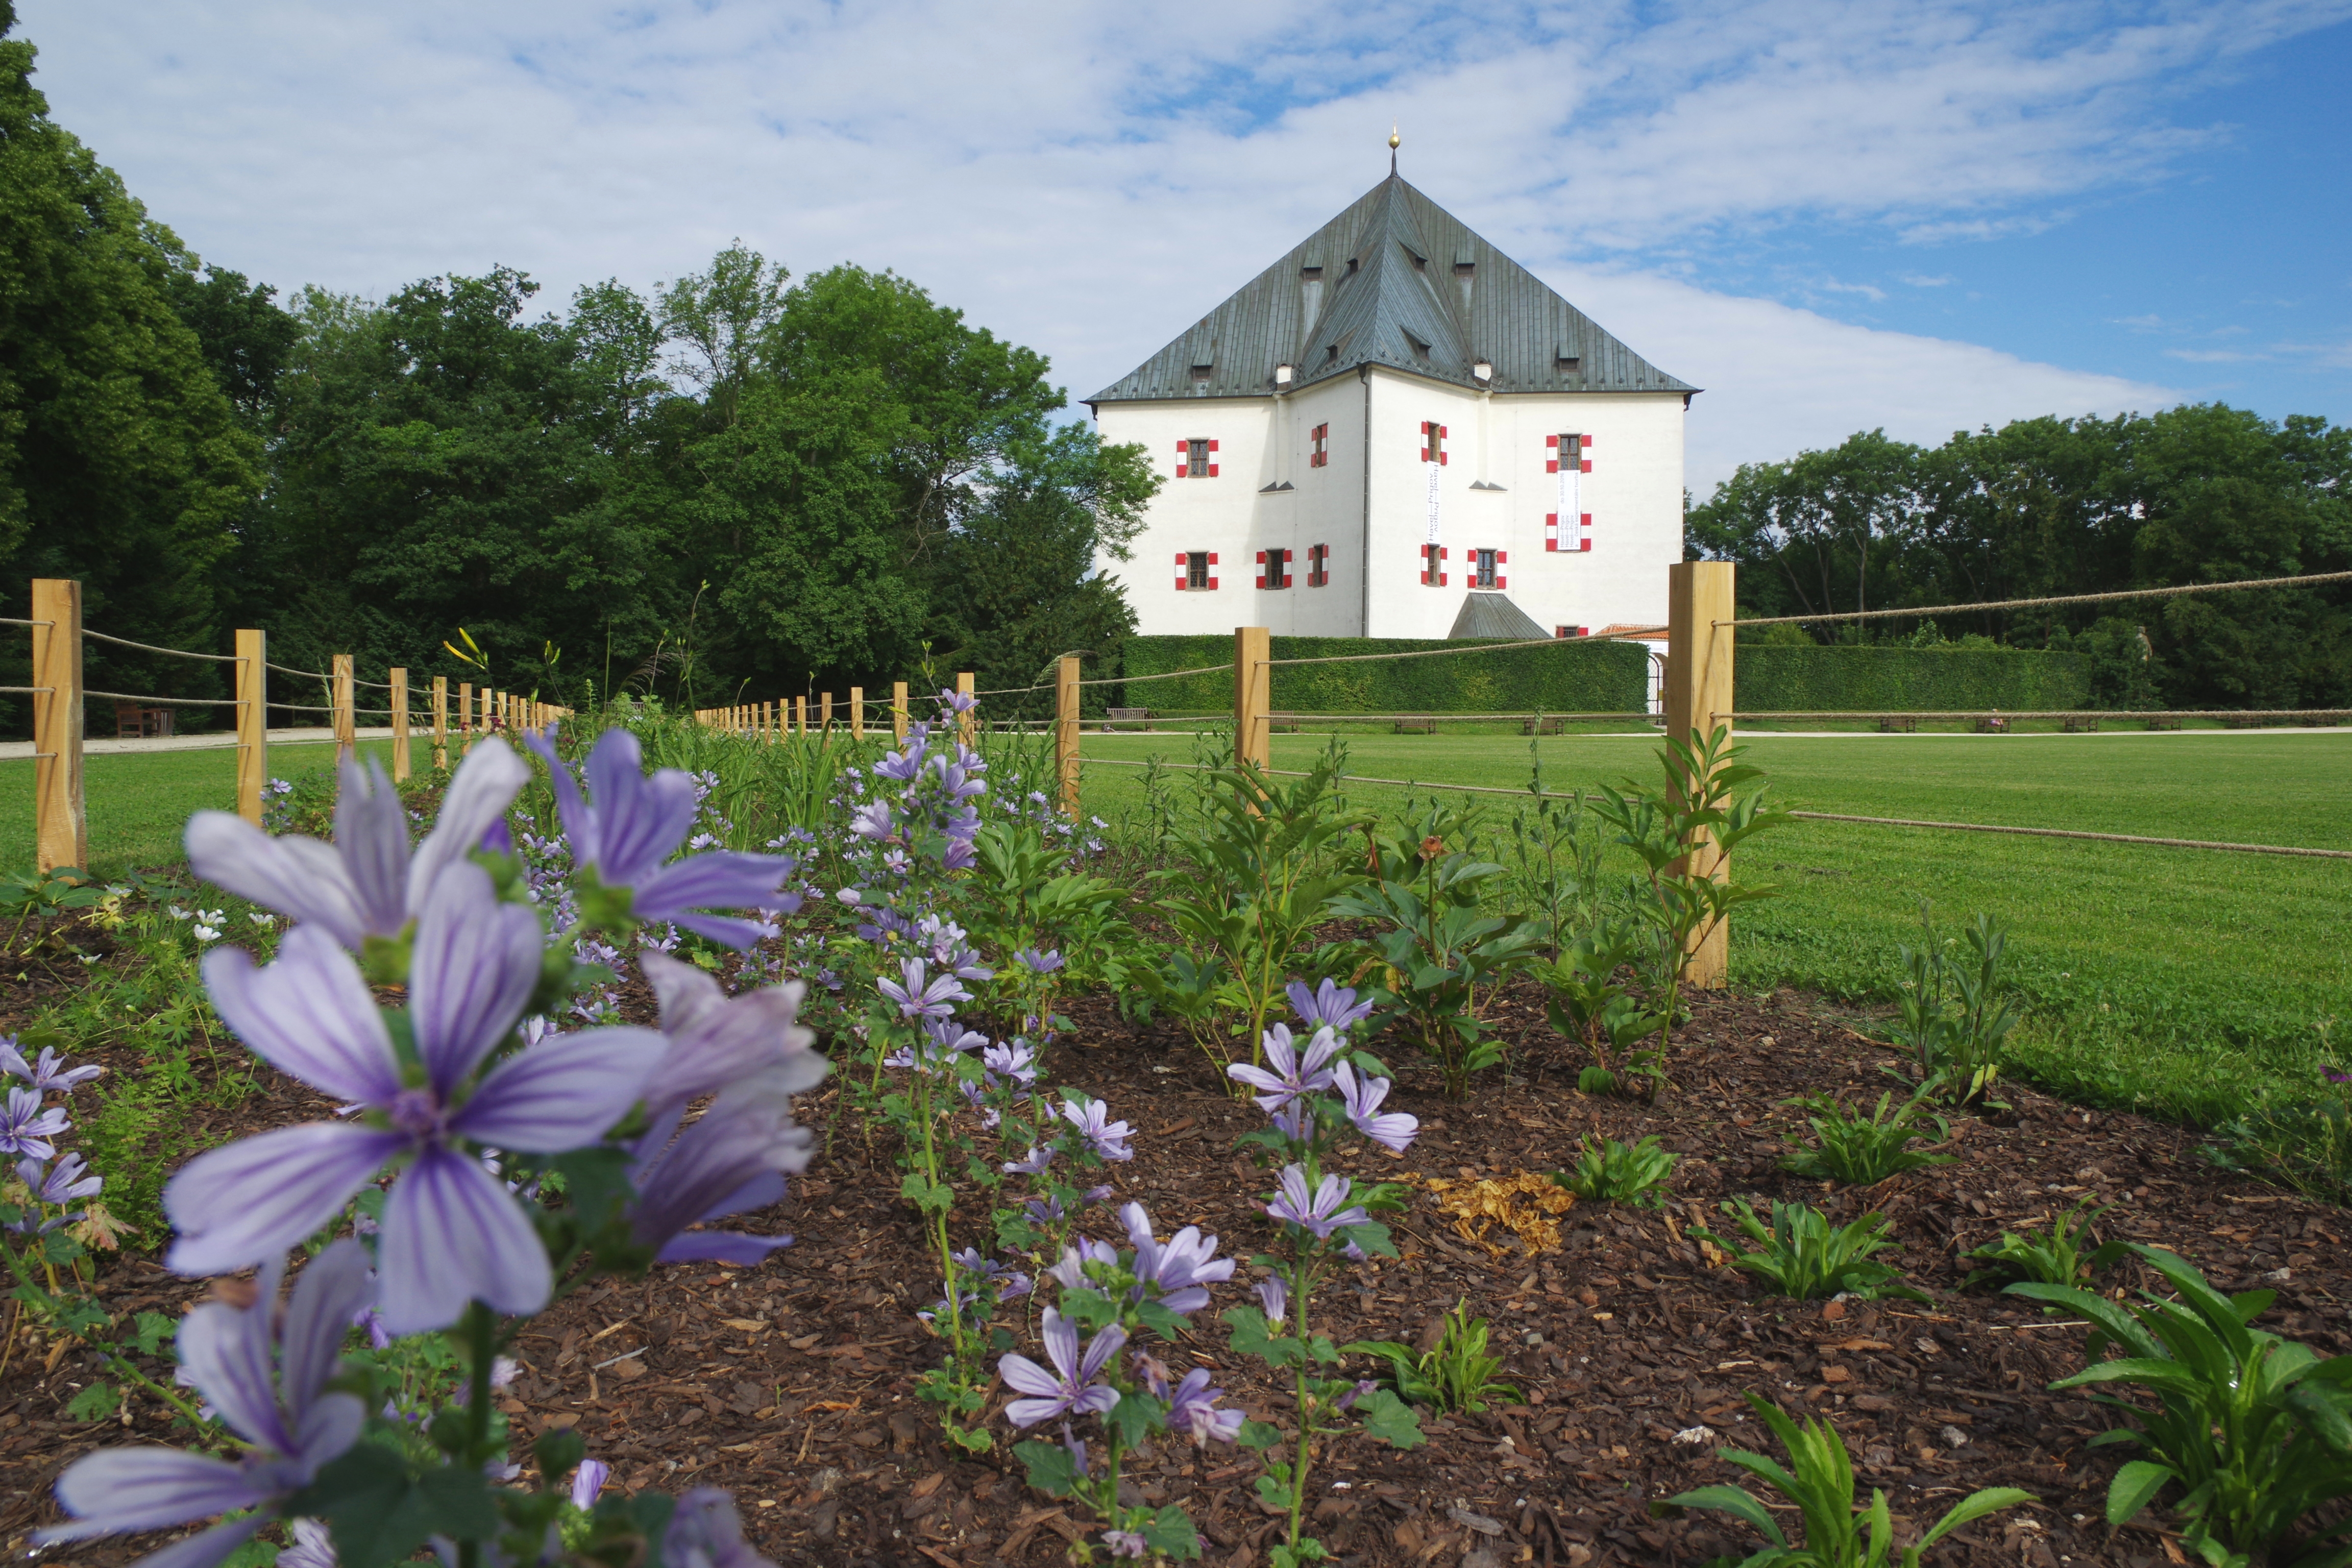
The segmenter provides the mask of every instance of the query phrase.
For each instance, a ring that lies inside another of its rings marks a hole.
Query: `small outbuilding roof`
[[[1278,366],[1290,365],[1293,391],[1371,363],[1478,390],[1509,393],[1644,392],[1686,394],[1699,390],[1647,363],[1534,276],[1393,174],[1125,377],[1087,400],[1089,404],[1192,397],[1273,396]]]
[[[1481,638],[1528,639],[1551,637],[1553,633],[1535,621],[1499,591],[1469,591],[1448,635],[1448,639],[1475,639]]]

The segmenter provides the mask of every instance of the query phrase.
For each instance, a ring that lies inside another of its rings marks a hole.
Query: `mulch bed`
[[[1891,1054],[1814,997],[1701,999],[1675,1065],[1677,1087],[1653,1107],[1578,1095],[1575,1060],[1547,1027],[1532,992],[1498,1004],[1523,1076],[1448,1106],[1430,1073],[1406,1072],[1391,1101],[1423,1119],[1420,1142],[1380,1174],[1454,1179],[1559,1168],[1583,1134],[1659,1135],[1684,1157],[1663,1211],[1580,1205],[1563,1216],[1558,1249],[1486,1248],[1457,1234],[1424,1189],[1396,1233],[1404,1256],[1320,1298],[1318,1327],[1335,1338],[1421,1340],[1458,1299],[1488,1319],[1524,1401],[1476,1416],[1424,1420],[1429,1445],[1412,1453],[1347,1440],[1318,1458],[1314,1528],[1343,1560],[1362,1564],[1690,1563],[1758,1544],[1746,1527],[1715,1514],[1653,1521],[1651,1499],[1736,1475],[1714,1447],[1771,1447],[1739,1397],[1747,1388],[1834,1421],[1863,1475],[1915,1529],[1972,1489],[2014,1484],[2043,1500],[1972,1526],[1929,1555],[1946,1564],[2167,1563],[2183,1560],[2155,1528],[2105,1529],[2101,1503],[2119,1451],[2082,1447],[2105,1423],[2087,1401],[2047,1394],[2048,1383],[2081,1366],[2082,1334],[2014,1299],[1959,1289],[1966,1249],[2090,1196],[2116,1205],[2105,1232],[2177,1247],[2226,1288],[2280,1291],[2263,1324],[2332,1353],[2344,1345],[2343,1213],[2210,1170],[2180,1130],[2009,1088],[2013,1117],[1956,1124],[1951,1165],[1907,1173],[1865,1194],[1794,1181],[1775,1167],[1797,1122],[1782,1098],[1825,1088],[1877,1097]],[[959,1568],[1055,1563],[1087,1521],[1028,1490],[1011,1454],[950,1460],[912,1382],[938,1356],[913,1312],[937,1298],[938,1281],[887,1160],[847,1118],[792,1197],[751,1224],[800,1237],[758,1269],[688,1266],[587,1291],[544,1316],[518,1346],[523,1369],[503,1402],[520,1436],[571,1425],[626,1486],[731,1488],[757,1546],[778,1562]],[[1165,1230],[1197,1222],[1244,1259],[1266,1237],[1248,1197],[1269,1184],[1232,1146],[1258,1113],[1224,1098],[1208,1064],[1171,1028],[1127,1026],[1100,999],[1080,999],[1054,1077],[1100,1095],[1138,1129],[1137,1158],[1110,1175]],[[1874,1206],[1892,1219],[1902,1264],[1933,1304],[1768,1300],[1747,1275],[1706,1265],[1686,1227],[1730,1228],[1715,1205],[1731,1194],[1806,1200],[1842,1220]],[[47,1370],[19,1352],[0,1384],[0,1538],[20,1550],[59,1468],[102,1435],[66,1420],[62,1405],[92,1372],[71,1353]],[[1255,1502],[1249,1453],[1168,1446],[1129,1469],[1144,1501],[1183,1501],[1202,1531],[1206,1561],[1239,1568],[1262,1562],[1279,1525]],[[1286,1403],[1227,1350],[1216,1313],[1244,1298],[1236,1280],[1181,1345],[1257,1417],[1279,1420]],[[201,1289],[124,1256],[102,1281],[114,1310],[177,1310]],[[300,1090],[256,1103],[268,1121],[309,1117],[320,1107]],[[127,1563],[136,1552],[100,1542],[75,1562]],[[830,1118],[831,1094],[806,1104],[812,1123]],[[148,1403],[133,1429],[162,1431]]]

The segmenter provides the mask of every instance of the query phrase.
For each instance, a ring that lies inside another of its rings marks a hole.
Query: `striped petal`
[[[177,1338],[178,1350],[189,1378],[233,1429],[251,1442],[278,1455],[292,1455],[298,1445],[283,1421],[277,1393],[270,1321],[277,1308],[278,1268],[264,1268],[254,1307],[239,1308],[219,1300],[203,1302],[186,1313]]]
[[[611,1027],[553,1036],[491,1068],[451,1123],[453,1131],[480,1144],[536,1153],[563,1152],[593,1143],[626,1113],[645,1088],[648,1076],[662,1065],[666,1046],[659,1033],[637,1027]]]
[[[163,1207],[179,1233],[168,1260],[174,1270],[188,1275],[223,1275],[287,1253],[336,1219],[351,1196],[410,1142],[404,1135],[347,1123],[323,1121],[278,1130],[199,1154],[173,1177],[163,1194]]]
[[[74,1518],[73,1522],[35,1533],[42,1543],[173,1527],[226,1511],[261,1505],[270,1495],[239,1466],[219,1458],[172,1449],[142,1447],[100,1449],[75,1462],[59,1479],[55,1489],[59,1502]]]
[[[369,934],[395,937],[407,921],[408,821],[405,808],[380,763],[371,758],[364,772],[354,759],[341,763],[335,817],[335,843],[352,885],[362,924]]]
[[[205,953],[202,970],[213,1001],[226,1021],[246,1046],[272,1065],[339,1100],[382,1105],[400,1090],[398,1069],[386,1026],[358,968],[331,932],[318,925],[300,925],[287,934],[275,963],[257,968],[245,950],[223,945]]]
[[[378,1310],[387,1331],[396,1336],[438,1330],[457,1321],[470,1301],[478,1299],[502,1313],[529,1313],[544,1307],[551,1289],[551,1275],[541,1243],[524,1209],[500,1181],[472,1157],[438,1146],[427,1149],[392,1188],[382,1224]]]
[[[513,1030],[539,977],[544,940],[537,915],[527,906],[500,901],[487,872],[476,864],[451,865],[438,876],[418,916],[408,994],[417,1048],[435,1089],[446,1100],[490,1049]]]
[[[274,837],[232,813],[204,810],[192,816],[184,837],[192,868],[202,879],[299,921],[317,923],[342,945],[356,950],[366,934],[358,897],[342,859],[331,846],[299,835]]]
[[[493,825],[499,821],[531,774],[528,763],[501,739],[494,736],[478,741],[459,767],[446,794],[433,832],[418,848],[408,868],[407,900],[410,910],[422,909],[441,874],[452,865],[464,863]]]
[[[350,1325],[367,1304],[373,1289],[367,1253],[359,1241],[345,1239],[332,1243],[302,1270],[292,1291],[284,1323],[281,1381],[285,1408],[299,1427],[335,1371]]]

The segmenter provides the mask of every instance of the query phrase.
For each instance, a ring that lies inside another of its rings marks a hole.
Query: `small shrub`
[[[1987,1096],[2000,1074],[2007,1038],[2021,1019],[2000,973],[2006,933],[1990,914],[1980,913],[1962,935],[1970,952],[1965,961],[1953,956],[1953,939],[1939,937],[1924,901],[1921,907],[1922,945],[1898,949],[1906,973],[1898,1005],[1898,1020],[1890,1029],[1896,1041],[1913,1053],[1922,1092],[1933,1088],[1958,1107]]]
[[[2077,1285],[2123,1255],[2123,1243],[2099,1244],[2089,1227],[2107,1208],[2092,1208],[2086,1199],[2073,1211],[2054,1216],[2048,1237],[2004,1233],[1997,1239],[1965,1255],[1969,1260],[1987,1265],[1968,1276],[1964,1289],[1984,1283],[2022,1280],[2063,1286]]]
[[[1694,1226],[1689,1234],[1732,1253],[1731,1264],[1768,1281],[1780,1295],[1798,1300],[1820,1300],[1843,1293],[1868,1300],[1892,1296],[1926,1301],[1924,1293],[1903,1283],[1899,1268],[1871,1260],[1874,1255],[1895,1244],[1885,1235],[1887,1223],[1877,1212],[1867,1213],[1845,1226],[1832,1227],[1826,1216],[1807,1205],[1774,1203],[1769,1228],[1744,1200],[1735,1199],[1722,1205],[1759,1251],[1738,1252],[1738,1243]]]
[[[1486,1354],[1490,1332],[1486,1320],[1469,1316],[1465,1300],[1445,1315],[1439,1344],[1433,1351],[1420,1354],[1395,1342],[1357,1342],[1342,1347],[1343,1353],[1361,1353],[1387,1361],[1390,1371],[1381,1379],[1404,1401],[1450,1413],[1480,1414],[1489,1400],[1521,1397],[1517,1387],[1491,1381],[1503,1358]]]
[[[1586,1047],[1594,1063],[1580,1071],[1578,1089],[1587,1094],[1620,1094],[1639,1090],[1648,1100],[1665,1080],[1656,1040],[1664,1019],[1640,1007],[1627,988],[1614,980],[1621,968],[1634,963],[1646,945],[1638,929],[1621,920],[1607,921],[1565,945],[1552,961],[1537,964],[1533,972],[1548,992],[1547,1016],[1556,1030]]]
[[[2105,1510],[2110,1525],[2126,1524],[2169,1486],[2180,1489],[2173,1506],[2185,1541],[2210,1563],[2339,1563],[2347,1556],[2340,1539],[2352,1521],[2337,1522],[2297,1538],[2306,1516],[2352,1495],[2352,1357],[2321,1358],[2306,1347],[2249,1326],[2275,1299],[2270,1290],[2223,1297],[2187,1261],[2165,1249],[2126,1244],[2171,1289],[2170,1299],[2143,1289],[2140,1303],[2127,1304],[2074,1286],[2029,1281],[2010,1286],[2007,1292],[2057,1306],[2095,1324],[2084,1350],[2090,1367],[2050,1385],[2054,1391],[2103,1384],[2134,1384],[2158,1402],[2156,1411],[2102,1395],[2098,1401],[2120,1411],[2127,1424],[2093,1441],[2136,1443],[2147,1457],[2124,1464],[2110,1485]]]
[[[1917,1568],[1926,1549],[1955,1530],[1977,1519],[2032,1500],[2032,1494],[2012,1488],[1985,1489],[1970,1495],[1945,1513],[1916,1542],[1895,1552],[1894,1523],[1885,1492],[1874,1488],[1868,1510],[1855,1507],[1853,1466],[1843,1438],[1825,1422],[1808,1420],[1801,1429],[1774,1404],[1749,1391],[1745,1398],[1780,1439],[1790,1459],[1786,1468],[1769,1457],[1739,1449],[1718,1448],[1718,1457],[1750,1472],[1797,1506],[1804,1524],[1804,1547],[1794,1550],[1764,1503],[1742,1487],[1712,1485],[1651,1504],[1652,1516],[1663,1518],[1682,1508],[1706,1508],[1732,1513],[1754,1526],[1772,1545],[1748,1557],[1740,1568],[1759,1568],[1776,1563],[1810,1568],[1876,1568],[1893,1559],[1906,1568]]]
[[[1781,1161],[1782,1169],[1802,1177],[1863,1186],[1873,1185],[1904,1171],[1951,1163],[1955,1157],[1907,1148],[1910,1143],[1926,1135],[1917,1123],[1924,1114],[1932,1120],[1938,1140],[1949,1137],[1948,1124],[1926,1110],[1925,1100],[1938,1086],[1932,1079],[1890,1116],[1891,1094],[1884,1094],[1868,1118],[1853,1113],[1827,1095],[1814,1094],[1782,1102],[1807,1110],[1818,1146],[1791,1153]]]
[[[1656,1207],[1664,1202],[1666,1183],[1679,1156],[1664,1150],[1656,1136],[1646,1136],[1635,1143],[1588,1138],[1581,1143],[1576,1167],[1555,1174],[1553,1180],[1582,1199]]]
[[[2223,1169],[2263,1176],[2306,1194],[2339,1204],[2352,1197],[2352,1076],[2330,1070],[2326,1073],[2326,1089],[2307,1099],[2282,1100],[2265,1096],[2242,1114],[2216,1130],[2216,1144],[2203,1151],[2209,1161]]]

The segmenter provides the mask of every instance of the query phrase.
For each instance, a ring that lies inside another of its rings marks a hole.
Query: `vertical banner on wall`
[[[1425,464],[1426,475],[1426,510],[1427,514],[1425,543],[1433,545],[1440,543],[1440,464],[1433,459]]]
[[[1558,466],[1559,490],[1558,515],[1559,523],[1558,550],[1580,552],[1583,547],[1584,533],[1580,508],[1580,441],[1563,436]]]

